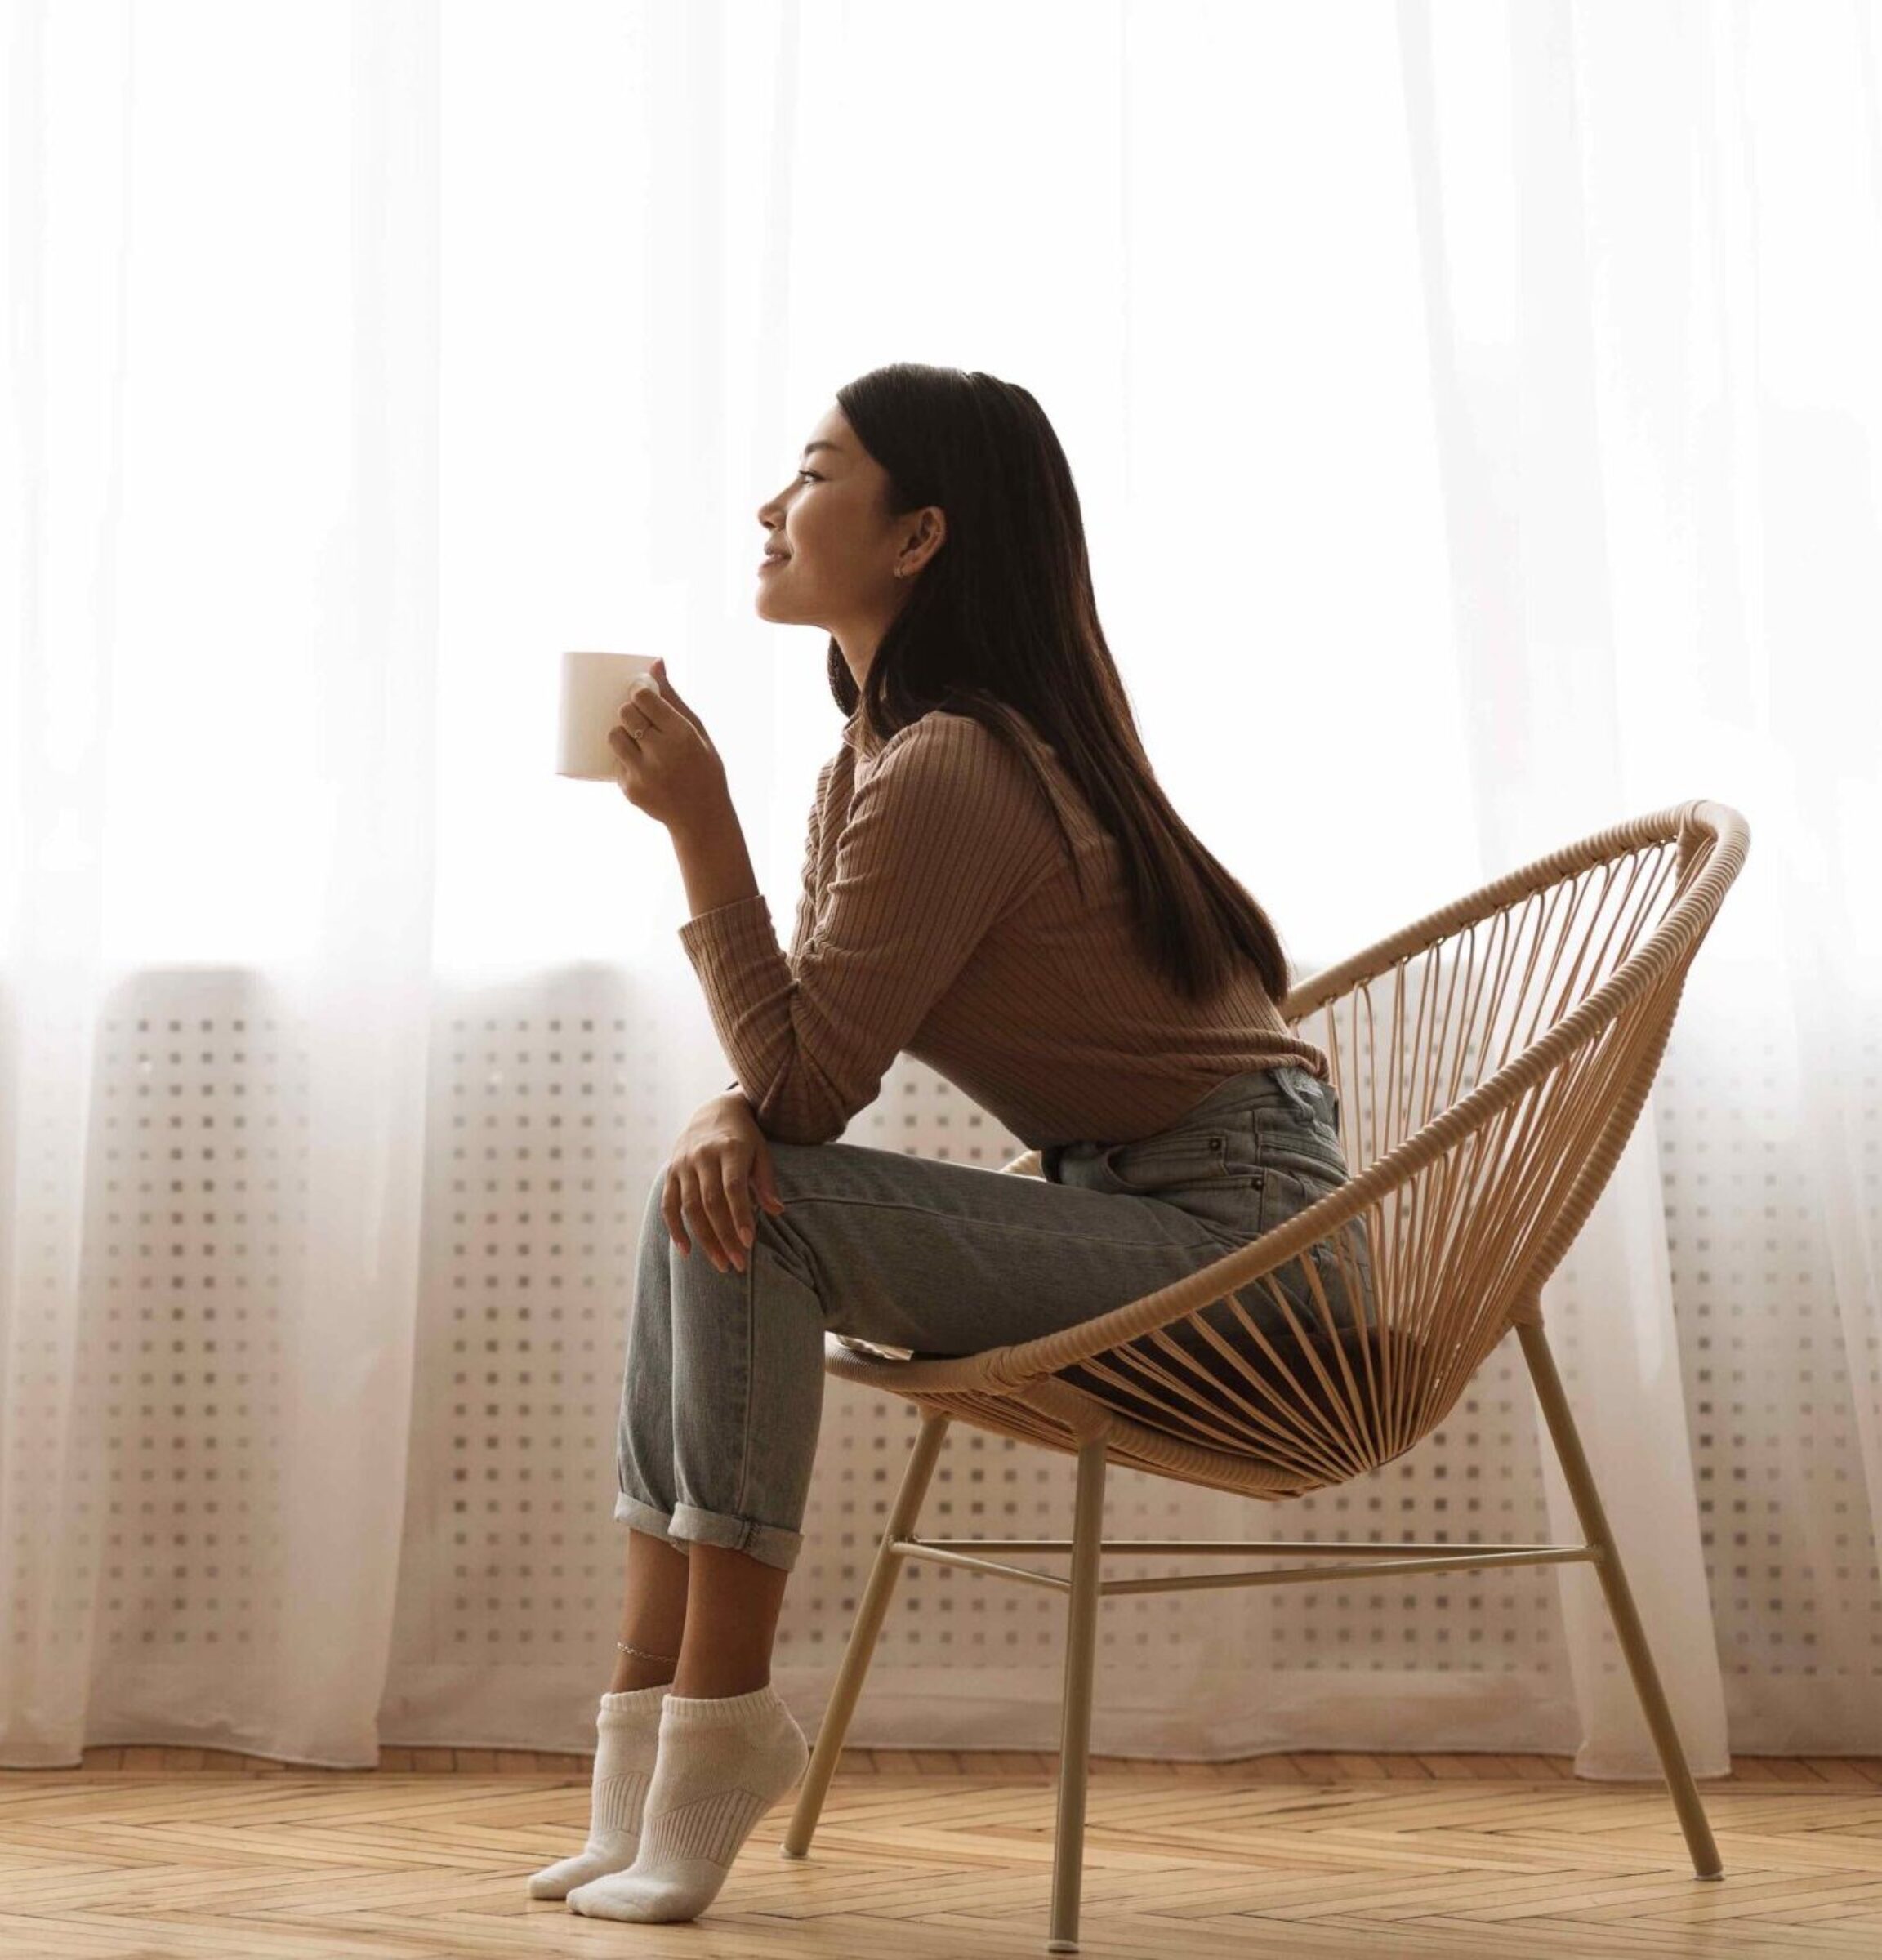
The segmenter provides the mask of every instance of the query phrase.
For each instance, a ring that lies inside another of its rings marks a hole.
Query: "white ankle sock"
[[[667,1697],[662,1713],[657,1766],[648,1795],[640,1852],[630,1869],[595,1879],[567,1895],[570,1908],[586,1915],[647,1922],[691,1919],[716,1897],[739,1849],[765,1813],[799,1780],[809,1761],[809,1747],[797,1723],[769,1683],[746,1695],[721,1698]]]
[[[597,1717],[597,1747],[593,1771],[591,1829],[583,1851],[537,1872],[528,1882],[529,1895],[540,1899],[563,1900],[571,1888],[631,1865],[639,1849],[643,1809],[655,1766],[662,1703],[667,1691],[663,1684],[640,1690],[603,1694]]]

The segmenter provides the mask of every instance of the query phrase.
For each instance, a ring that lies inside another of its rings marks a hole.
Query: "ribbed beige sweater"
[[[725,1051],[766,1136],[780,1142],[833,1141],[876,1097],[888,1067],[905,1050],[957,1086],[1027,1145],[1135,1140],[1167,1128],[1230,1076],[1289,1062],[1329,1080],[1325,1051],[1290,1034],[1251,964],[1206,1008],[1180,997],[1138,949],[1118,853],[1049,745],[1032,735],[1086,872],[1089,897],[1081,897],[1055,824],[1030,773],[997,738],[971,718],[937,709],[879,743],[856,712],[843,726],[843,746],[818,773],[792,952],[781,951],[762,893],[696,915],[679,929]]]

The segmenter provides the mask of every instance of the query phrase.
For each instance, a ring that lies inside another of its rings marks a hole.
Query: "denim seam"
[[[744,1521],[752,1438],[751,1405],[752,1385],[756,1379],[756,1314],[753,1298],[755,1258],[748,1258],[743,1276],[744,1289],[747,1374],[744,1384],[743,1422],[743,1450],[733,1508],[741,1521]],[[756,1253],[756,1242],[751,1250]]]
[[[1087,1244],[1117,1245],[1148,1251],[1166,1249],[1133,1239],[1119,1239],[1086,1232],[1041,1227],[1030,1222],[963,1217],[960,1213],[942,1207],[930,1207],[902,1200],[885,1202],[872,1200],[806,1194],[787,1200],[787,1207],[812,1202],[858,1205],[885,1212],[909,1212],[921,1216],[966,1223],[976,1227],[988,1227],[1038,1233],[1045,1236]],[[1100,1193],[1106,1196],[1162,1203],[1166,1200],[1144,1192]],[[1213,1178],[1200,1188],[1213,1190],[1219,1187]],[[1059,1188],[1084,1188],[1062,1185]],[[1224,1179],[1226,1184],[1238,1180]]]

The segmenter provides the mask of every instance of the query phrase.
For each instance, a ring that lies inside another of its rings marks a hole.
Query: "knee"
[[[662,1225],[662,1209],[667,1174],[667,1165],[663,1161],[656,1171],[650,1183],[644,1207],[644,1223],[649,1229]]]

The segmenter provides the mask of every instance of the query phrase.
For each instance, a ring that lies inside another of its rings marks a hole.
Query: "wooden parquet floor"
[[[1056,1765],[1052,1757],[846,1751],[807,1860],[778,1856],[792,1797],[763,1820],[715,1904],[694,1923],[660,1926],[592,1920],[525,1894],[528,1873],[578,1847],[588,1823],[588,1758],[388,1749],[378,1771],[324,1771],[190,1749],[91,1750],[82,1770],[0,1772],[0,1956],[21,1960],[501,1960],[555,1954],[716,1960],[943,1960],[1044,1954],[1050,1880]],[[1296,1755],[1201,1766],[1094,1758],[1089,1791],[1081,1951],[1122,1960],[1269,1960],[1363,1955],[1882,1956],[1882,1762],[1870,1758],[1746,1759],[1699,1787],[1726,1867],[1722,1883],[1696,1880],[1664,1786],[1576,1780],[1566,1757]]]

